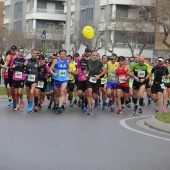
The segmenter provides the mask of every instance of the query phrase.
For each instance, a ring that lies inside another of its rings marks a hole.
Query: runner
[[[1,59],[0,68],[4,69],[4,73],[3,71],[4,77],[4,83],[5,85],[8,98],[8,106],[12,106],[13,103],[11,93],[11,89],[9,85],[8,74],[8,68],[6,63],[4,62],[5,61],[6,61],[7,56],[11,54],[11,51],[7,51],[5,58],[3,62]]]
[[[117,91],[116,93],[117,88],[115,87],[117,87],[117,83],[118,81],[116,75],[115,77],[116,73],[116,69],[118,68],[119,64],[117,61],[117,57],[116,55],[112,55],[109,60],[107,64],[107,88],[106,86],[107,92],[107,96],[109,99],[109,106],[111,106],[111,112],[114,112],[115,108],[114,107],[116,100],[116,95]]]
[[[55,110],[55,106],[56,106],[54,99],[54,94],[53,90],[54,84],[54,80],[52,78],[52,74],[49,73],[47,77],[47,83],[46,94],[48,99],[49,97],[50,101],[50,102],[48,106],[48,110],[51,110],[51,106],[54,101],[54,105],[52,109]],[[53,60],[57,59],[56,58],[56,54],[53,54],[51,57],[51,62],[48,64],[49,68],[51,67]],[[58,101],[57,102],[58,104]]]
[[[164,63],[164,59],[161,57],[159,57],[157,61],[158,63],[157,65],[153,67],[152,71],[152,75],[154,72],[154,77],[153,84],[151,88],[152,95],[152,99],[155,101],[156,105],[156,114],[159,114],[160,105],[161,103],[161,99],[163,92],[165,88],[164,80],[168,78],[169,80],[170,76],[170,75],[167,68],[165,67],[163,61]],[[166,112],[167,110],[165,106],[166,106],[164,103],[164,107],[163,112]]]
[[[38,112],[38,108],[41,108],[41,103],[42,105],[45,101],[45,92],[47,84],[46,79],[47,76],[50,70],[48,65],[46,65],[45,61],[45,57],[41,54],[38,59],[39,63],[38,72],[38,81],[37,85],[35,89],[34,102],[34,111],[37,112]]]
[[[60,57],[54,60],[50,68],[50,72],[53,76],[54,80],[54,92],[55,100],[57,101],[59,96],[60,96],[59,101],[59,106],[57,102],[56,104],[56,108],[57,106],[56,113],[60,114],[61,112],[62,114],[62,108],[61,108],[66,99],[66,90],[68,82],[68,71],[69,66],[66,57],[66,50],[63,49],[59,51]]]
[[[107,105],[106,101],[107,99],[107,93],[106,89],[107,85],[107,73],[106,73],[102,76],[101,77],[101,81],[100,90],[102,93],[102,102],[103,102],[102,106],[102,110],[105,110]],[[107,67],[107,56],[105,55],[102,56],[102,61],[101,61],[106,69]],[[99,96],[100,98],[100,95]],[[99,102],[100,104],[100,101]]]
[[[87,94],[86,90],[87,90],[86,82],[88,78],[88,75],[84,75],[83,71],[86,70],[88,61],[90,60],[91,54],[91,50],[88,48],[86,48],[84,53],[83,57],[81,57],[78,61],[77,65],[78,71],[78,86],[77,91],[78,89],[78,95],[81,100],[81,108],[85,114],[86,110],[87,112],[87,95],[86,92]]]
[[[35,90],[36,87],[38,82],[38,68],[39,64],[37,60],[37,50],[35,49],[33,49],[31,53],[31,58],[26,61],[25,63],[27,76],[26,79],[26,84],[25,82],[27,95],[28,107],[28,113],[34,112],[33,111],[33,102]]]
[[[149,65],[144,62],[145,60],[144,56],[141,56],[137,59],[139,59],[139,62],[134,64],[130,67],[130,71],[134,73],[135,74],[128,74],[133,77],[134,77],[133,88],[133,96],[134,110],[133,114],[135,115],[138,108],[137,101],[138,95],[139,93],[139,112],[141,115],[142,111],[143,104],[144,98],[144,93],[146,84],[146,80],[148,80],[151,74],[151,69]]]
[[[125,58],[126,57],[120,56],[118,59],[119,65],[117,69],[116,70],[116,77],[118,78],[117,89],[117,100],[118,108],[119,108],[117,112],[117,114],[121,114],[122,112],[122,105],[121,100],[122,94],[123,92],[123,96],[126,104],[130,103],[129,102],[129,80],[130,76],[128,75],[129,67],[126,63]]]
[[[15,96],[15,100],[16,106],[14,110],[15,111],[19,111],[21,106],[22,109],[24,107],[23,94],[24,82],[26,77],[25,70],[25,66],[24,64],[26,60],[27,62],[27,59],[23,56],[24,52],[24,49],[23,48],[19,48],[18,51],[18,56],[12,59],[11,64],[10,62],[10,67],[13,71],[13,78],[12,76],[13,81],[13,85]],[[20,107],[19,104],[19,98],[20,100]]]
[[[74,64],[73,63],[73,57],[70,55],[68,55],[67,58],[67,60],[69,64],[69,76],[68,87],[67,85],[69,97],[68,98],[70,102],[70,107],[73,107],[74,106],[73,101],[73,92],[75,84],[75,78],[74,77],[76,72],[76,68]]]
[[[95,50],[95,52],[92,52],[92,55],[91,60],[88,61],[87,68],[84,72],[84,74],[85,76],[88,72],[88,77],[89,75],[87,82],[87,94],[88,106],[87,115],[92,115],[92,96],[95,101],[98,97],[99,90],[100,86],[100,77],[105,74],[106,70],[104,67],[103,63],[102,62],[98,60],[98,54]],[[102,69],[102,73],[101,71]]]

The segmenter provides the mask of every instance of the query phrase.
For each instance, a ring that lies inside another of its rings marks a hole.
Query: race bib
[[[124,83],[127,82],[123,79],[125,79],[125,75],[121,75],[120,77],[119,75],[119,83]]]
[[[16,71],[14,77],[17,78],[22,78],[22,72]]]
[[[145,76],[145,71],[143,71],[139,70],[138,73],[137,77],[142,78],[146,77]]]
[[[107,82],[107,78],[101,78],[101,85],[108,83]]]
[[[45,87],[44,86],[44,82],[42,81],[38,81],[38,83],[36,87],[41,88]]]
[[[165,78],[164,81],[164,83],[170,83],[170,79],[169,78]]]
[[[165,86],[163,82],[161,85],[160,83],[161,89],[165,89]]]
[[[35,77],[37,76],[30,74],[29,74],[27,79],[28,81],[33,82],[35,81]]]
[[[62,77],[66,76],[66,70],[59,70],[59,76]]]
[[[98,81],[95,79],[96,78],[91,76],[89,80],[91,83],[96,83]]]
[[[115,77],[115,73],[114,72],[110,72],[109,75],[113,77],[114,75]]]

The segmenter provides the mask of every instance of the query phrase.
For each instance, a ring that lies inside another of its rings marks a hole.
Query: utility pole
[[[66,37],[65,41],[66,49],[67,53],[70,54],[70,33],[71,19],[71,0],[67,0],[67,8],[66,23]]]

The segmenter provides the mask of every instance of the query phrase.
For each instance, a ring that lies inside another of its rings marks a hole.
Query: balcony
[[[108,22],[101,22],[99,25],[99,31],[111,30],[115,31],[114,30],[130,31],[134,31],[136,29],[140,28],[140,31],[147,32],[155,32],[155,24],[150,22],[147,23],[146,21],[141,19],[127,18],[113,18]]]
[[[26,16],[26,20],[35,19],[50,20],[48,19],[52,20],[65,21],[66,21],[66,15],[64,14],[64,10],[55,10],[47,9],[35,8],[37,9],[33,9],[29,12],[27,12]]]
[[[11,5],[11,0],[5,0],[4,2],[4,6],[8,6]]]
[[[46,40],[63,40],[63,31],[61,28],[60,30],[56,29],[45,29],[46,31]],[[33,38],[41,39],[41,35],[44,29],[38,28],[34,29],[32,29],[26,32],[26,35],[28,39],[35,39]]]

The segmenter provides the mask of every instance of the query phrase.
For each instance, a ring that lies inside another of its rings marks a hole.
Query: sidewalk
[[[170,124],[164,123],[160,121],[158,121],[158,120],[154,118],[154,116],[151,117],[153,118],[149,118],[145,120],[145,124],[149,127],[156,130],[170,134]]]

